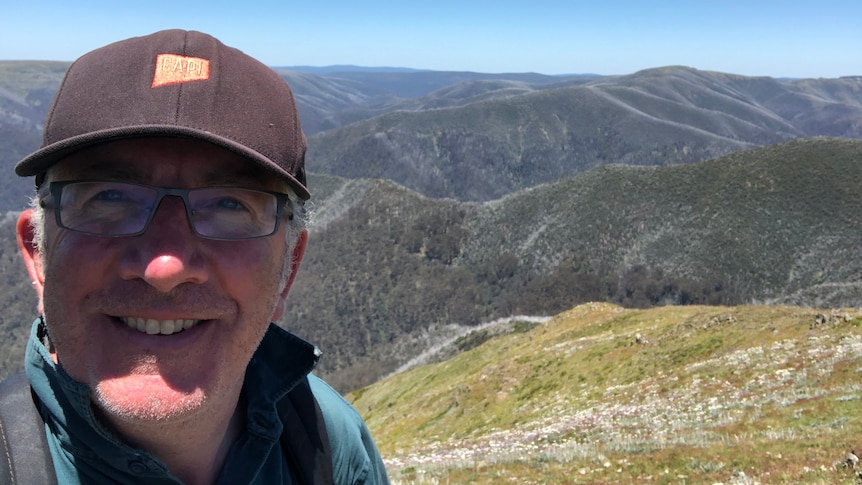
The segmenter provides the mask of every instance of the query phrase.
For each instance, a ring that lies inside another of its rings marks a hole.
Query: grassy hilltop
[[[853,309],[824,311],[780,306],[740,306],[736,307],[680,306],[635,310],[604,303],[587,303],[560,314],[544,324],[515,326],[513,333],[492,339],[447,361],[397,374],[347,396],[366,418],[396,483],[855,483],[852,471],[841,466],[846,454],[862,441],[859,400],[862,396],[862,312]]]

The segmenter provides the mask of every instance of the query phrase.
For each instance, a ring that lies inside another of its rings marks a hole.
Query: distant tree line
[[[650,268],[644,265],[636,265],[629,268],[621,275],[609,273],[600,274],[591,269],[582,261],[566,261],[550,272],[520,271],[517,257],[510,253],[506,253],[478,274],[478,280],[495,289],[500,299],[495,303],[501,315],[532,314],[554,314],[584,302],[599,301],[615,303],[628,308],[643,308],[666,305],[732,305],[742,303],[745,296],[734,293],[724,282],[716,280],[699,280],[666,274],[661,268]]]

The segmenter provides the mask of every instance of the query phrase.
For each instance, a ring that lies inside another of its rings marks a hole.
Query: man
[[[362,420],[349,404],[310,372],[318,358],[318,349],[270,323],[280,317],[306,246],[303,202],[309,198],[304,169],[305,143],[290,88],[272,69],[203,33],[172,30],[114,43],[86,54],[70,67],[47,116],[42,147],[15,166],[19,176],[36,176],[37,192],[33,208],[22,213],[17,225],[19,246],[39,298],[40,317],[35,321],[25,358],[26,373],[45,427],[51,460],[59,483],[301,483],[331,479],[335,483],[387,483],[384,466]]]

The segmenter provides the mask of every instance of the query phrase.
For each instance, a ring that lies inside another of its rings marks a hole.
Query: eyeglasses
[[[239,240],[265,237],[274,234],[278,229],[284,207],[289,197],[282,193],[236,187],[211,187],[187,189],[155,187],[147,185],[106,181],[65,181],[49,183],[57,225],[65,229],[94,236],[135,236],[145,233],[164,196],[176,196],[183,200],[190,225],[196,235],[207,239],[224,240]]]

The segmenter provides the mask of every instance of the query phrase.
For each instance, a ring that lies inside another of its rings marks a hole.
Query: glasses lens
[[[63,186],[59,203],[60,224],[69,229],[86,233],[101,235],[131,235],[143,230],[158,193],[155,189],[149,187],[115,182],[80,182]]]
[[[240,239],[260,237],[272,234],[277,227],[279,199],[273,194],[250,189],[221,187],[190,190],[188,194],[189,207],[193,225],[197,233],[202,236],[220,239]]]

